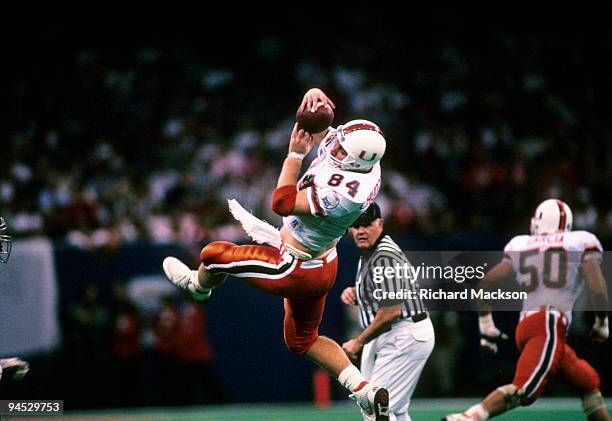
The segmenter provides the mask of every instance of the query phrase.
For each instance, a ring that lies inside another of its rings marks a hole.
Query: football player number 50
[[[536,290],[541,280],[544,285],[549,288],[558,289],[563,288],[567,282],[567,264],[568,260],[566,250],[559,247],[554,247],[545,250],[543,253],[543,258],[542,279],[540,279],[540,272],[539,267],[542,261],[541,259],[542,255],[539,249],[533,249],[524,251],[520,253],[519,268],[522,289],[527,292],[531,292]]]

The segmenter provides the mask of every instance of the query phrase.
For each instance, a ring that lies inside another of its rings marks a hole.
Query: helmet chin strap
[[[331,147],[326,150],[327,158],[328,162],[333,166],[342,170],[357,172],[369,172],[372,167],[359,167],[355,165],[357,161],[354,157],[347,153],[347,155],[344,159],[340,160],[333,156],[331,151]]]
[[[331,143],[335,140],[338,141],[336,138],[332,137],[325,142],[320,144],[318,150],[318,159],[322,159],[331,167],[341,169],[347,169],[343,167],[343,162],[337,159],[332,155],[331,151],[332,147]]]

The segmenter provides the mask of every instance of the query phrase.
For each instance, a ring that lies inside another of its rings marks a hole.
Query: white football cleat
[[[387,389],[373,385],[369,382],[364,382],[367,383],[348,397],[354,399],[361,410],[365,420],[370,421],[389,421],[389,394]]]
[[[0,359],[0,366],[2,369],[0,373],[5,373],[10,376],[11,374],[14,379],[19,380],[25,376],[29,370],[29,363],[20,359],[21,358],[13,357],[12,358]]]
[[[465,413],[459,414],[460,413],[456,413],[454,414],[450,414],[441,419],[441,421],[478,421],[478,419],[467,415]]]
[[[198,274],[196,270],[192,270],[186,265],[178,259],[174,257],[166,257],[163,261],[162,265],[167,278],[175,285],[181,289],[189,292],[194,299],[201,301],[207,300],[211,296],[212,290],[207,290],[203,289],[197,285],[197,278]]]

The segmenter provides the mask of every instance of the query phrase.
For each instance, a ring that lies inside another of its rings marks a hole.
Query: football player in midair
[[[330,338],[318,335],[318,328],[322,319],[327,294],[335,282],[337,267],[336,243],[375,198],[380,187],[381,177],[380,160],[385,152],[386,142],[381,129],[375,124],[366,120],[353,120],[334,129],[330,127],[320,133],[309,134],[295,125],[291,134],[288,151],[272,197],[272,210],[283,217],[283,225],[280,231],[246,211],[234,200],[229,201],[231,212],[253,239],[262,245],[238,245],[223,241],[214,241],[201,249],[199,270],[192,270],[175,257],[164,258],[163,268],[170,281],[199,299],[208,299],[213,289],[223,283],[228,274],[241,278],[245,282],[284,299],[284,336],[287,347],[297,355],[304,356],[324,369],[349,390],[368,420],[388,420],[389,395],[386,389],[368,382],[349,360],[340,346]],[[314,110],[323,106],[336,107],[321,89],[313,88],[305,94],[300,108]],[[303,159],[308,155],[314,144],[318,144],[318,156],[300,178]]]

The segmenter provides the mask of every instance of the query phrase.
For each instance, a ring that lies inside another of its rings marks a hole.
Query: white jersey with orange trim
[[[297,184],[297,190],[305,190],[310,208],[310,215],[291,215],[283,218],[283,224],[299,242],[311,250],[318,251],[323,249],[337,239],[341,238],[353,223],[367,208],[374,200],[379,191],[381,180],[381,170],[380,163],[376,163],[368,173],[342,170],[332,165],[325,159],[317,158],[311,164]],[[331,129],[326,138],[332,136],[335,130]]]
[[[527,292],[527,297],[523,302],[523,312],[535,311],[547,306],[555,308],[566,315],[568,323],[571,319],[571,312],[577,299],[584,288],[584,284],[580,271],[580,264],[587,259],[594,259],[599,263],[602,258],[603,249],[600,242],[595,235],[586,231],[571,231],[554,234],[540,235],[524,235],[513,237],[504,249],[504,258],[510,261],[516,274],[517,279],[523,290]]]

